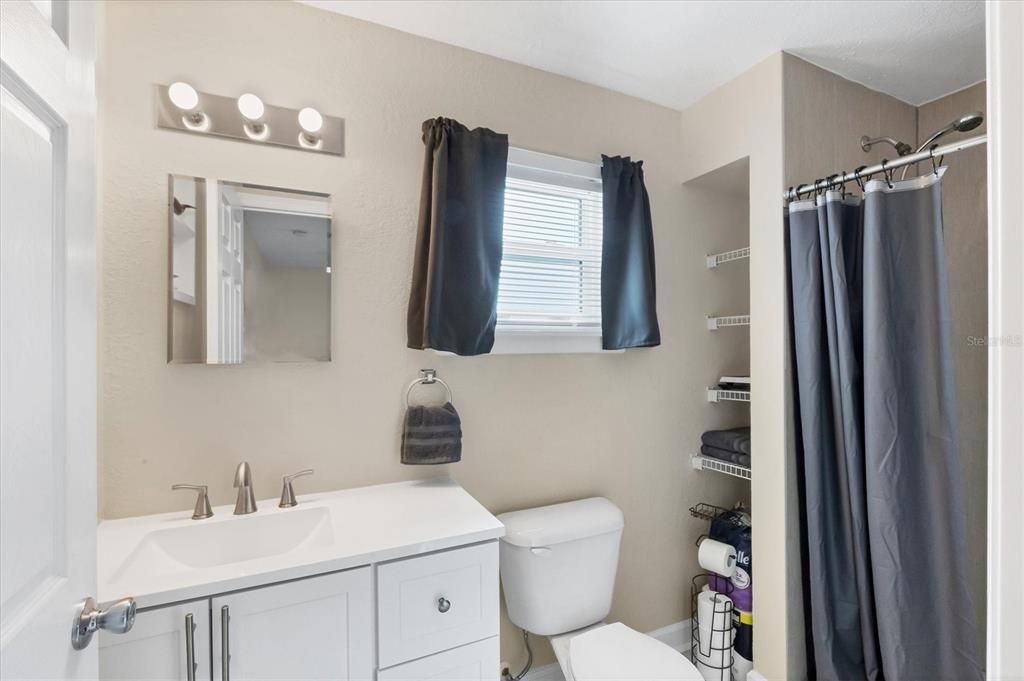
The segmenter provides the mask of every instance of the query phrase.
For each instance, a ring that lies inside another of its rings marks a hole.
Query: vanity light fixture
[[[299,135],[299,143],[304,147],[312,149],[319,149],[322,145],[322,140],[319,134],[323,126],[323,117],[317,110],[311,107],[305,107],[298,112],[298,121],[302,131]]]
[[[248,137],[257,141],[262,141],[267,139],[269,135],[269,127],[264,121],[265,107],[262,101],[257,95],[250,93],[245,93],[238,98],[237,103],[238,110],[244,119],[243,128]]]
[[[195,88],[186,82],[178,81],[168,86],[168,96],[173,104],[182,112],[182,122],[189,130],[203,132],[209,129],[210,123],[205,113],[198,109],[199,101],[199,96]]]
[[[198,91],[189,82],[177,81],[169,85],[157,84],[155,90],[156,124],[159,128],[248,142],[268,146],[280,146],[309,152],[344,156],[344,119],[325,114],[312,107],[298,108],[283,107],[267,102],[252,91],[226,96]]]

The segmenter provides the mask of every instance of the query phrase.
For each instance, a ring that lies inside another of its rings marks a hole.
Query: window
[[[602,202],[600,166],[513,148],[510,152],[504,204],[503,251],[497,305],[497,334],[494,352],[584,352],[601,350],[601,296]]]

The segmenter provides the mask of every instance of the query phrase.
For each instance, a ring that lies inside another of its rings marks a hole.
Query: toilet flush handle
[[[531,552],[535,555],[541,556],[545,556],[553,552],[550,547],[540,546],[538,547],[531,547]]]

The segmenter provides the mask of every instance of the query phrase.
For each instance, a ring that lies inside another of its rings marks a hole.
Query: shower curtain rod
[[[784,191],[784,200],[789,201],[798,199],[801,194],[807,194],[836,187],[846,183],[887,171],[936,157],[940,157],[987,143],[987,136],[983,134],[956,142],[934,147],[930,149],[906,155],[885,163],[873,165],[849,172],[843,171],[829,178],[818,180],[812,183],[798,185]]]

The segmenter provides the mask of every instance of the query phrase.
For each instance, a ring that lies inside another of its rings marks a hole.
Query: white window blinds
[[[601,326],[601,301],[602,199],[599,166],[517,150],[521,154],[511,155],[504,200],[503,252],[497,305],[498,330],[543,334],[575,333],[600,336]],[[515,163],[512,158],[522,161],[524,157],[535,164],[531,167]],[[567,168],[578,174],[581,167],[587,176],[564,172]],[[537,167],[538,160],[547,167]]]

